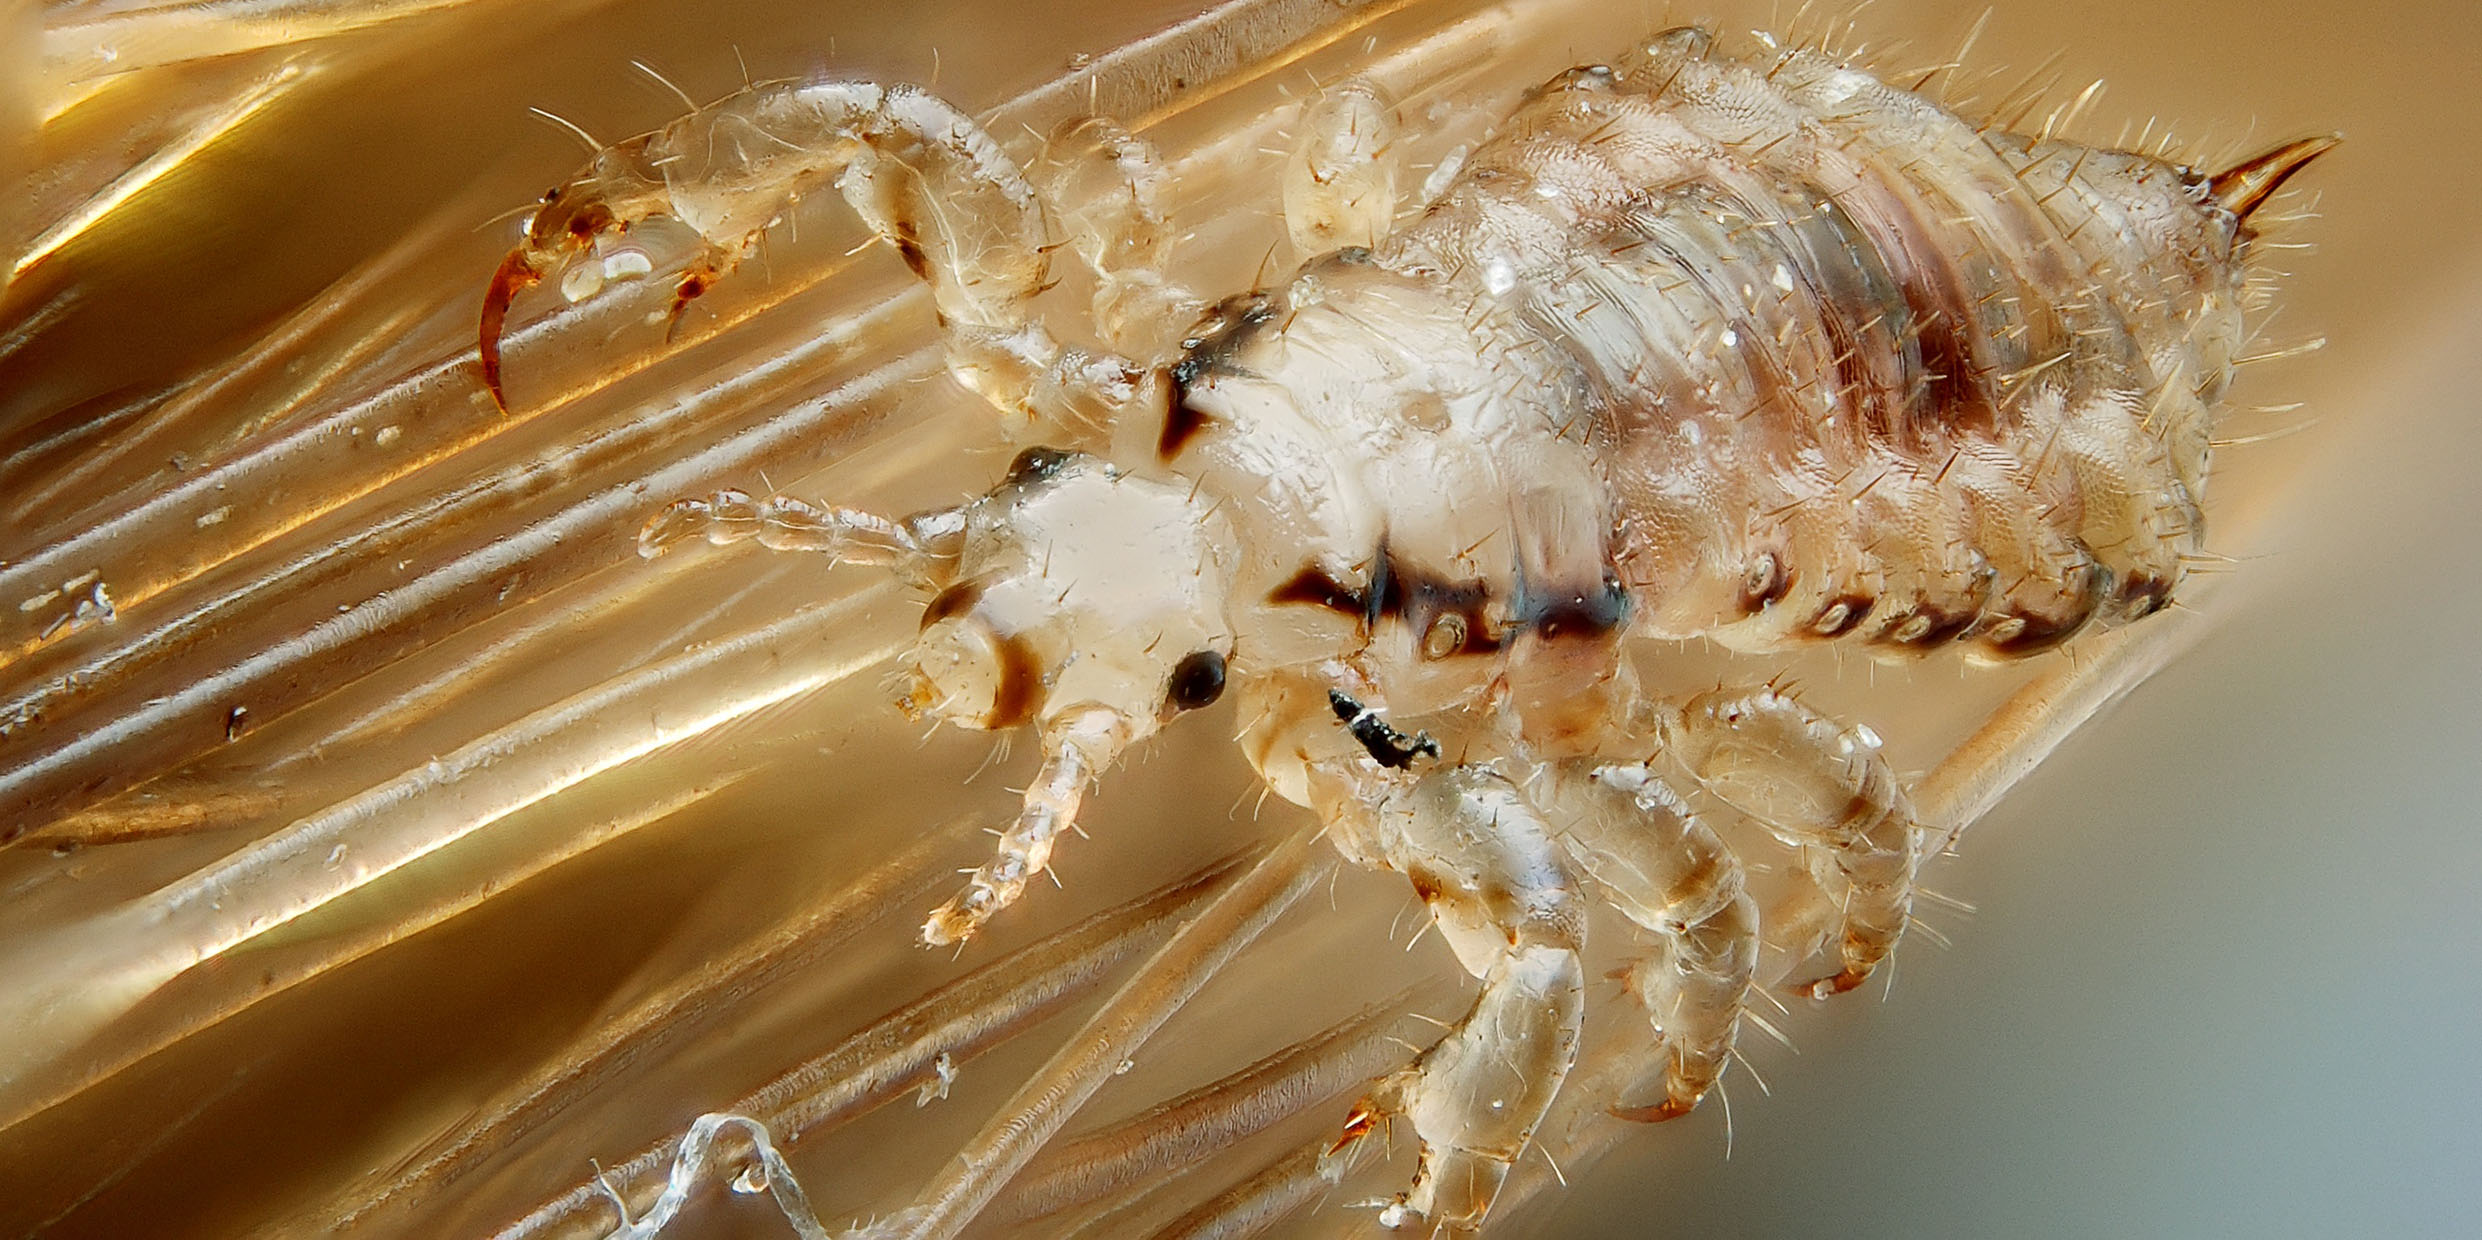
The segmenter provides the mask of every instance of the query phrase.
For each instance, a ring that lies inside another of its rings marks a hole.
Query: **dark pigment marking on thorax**
[[[1374,563],[1372,583],[1363,600],[1366,608],[1365,624],[1374,632],[1381,619],[1402,619],[1425,645],[1425,652],[1434,658],[1494,653],[1502,647],[1486,610],[1492,596],[1487,582],[1478,578],[1458,582],[1399,559],[1383,539]],[[1443,646],[1434,654],[1428,648],[1435,630],[1443,634]]]
[[[1070,450],[1040,446],[1025,448],[1011,462],[1002,480],[1002,487],[1013,490],[1038,489],[1056,478],[1083,454]]]
[[[1498,653],[1516,632],[1530,630],[1543,640],[1604,637],[1625,627],[1632,603],[1628,590],[1616,576],[1607,575],[1591,587],[1579,589],[1534,589],[1520,582],[1503,615],[1493,615],[1494,592],[1485,578],[1453,579],[1396,556],[1383,540],[1366,587],[1351,586],[1316,564],[1308,565],[1269,594],[1269,603],[1314,605],[1354,620],[1367,635],[1387,620],[1402,620],[1416,635],[1427,659]]]
[[[1539,590],[1521,582],[1511,608],[1511,620],[1546,641],[1579,638],[1598,639],[1619,631],[1626,626],[1632,599],[1623,583],[1609,574],[1592,588],[1579,590]]]
[[[1190,391],[1198,382],[1218,373],[1240,373],[1230,360],[1279,314],[1280,300],[1275,294],[1258,291],[1229,297],[1208,310],[1190,336],[1182,341],[1183,357],[1167,369],[1165,418],[1157,447],[1159,459],[1169,464],[1214,420],[1190,404]]]

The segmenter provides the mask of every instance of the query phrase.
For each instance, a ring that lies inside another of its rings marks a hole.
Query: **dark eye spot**
[[[1206,707],[1219,699],[1225,687],[1226,667],[1224,656],[1212,649],[1193,653],[1183,658],[1171,673],[1167,694],[1169,704],[1179,710],[1186,711]]]

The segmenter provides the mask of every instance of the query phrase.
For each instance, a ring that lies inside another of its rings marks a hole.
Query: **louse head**
[[[1222,693],[1234,642],[1225,618],[1231,538],[1219,515],[1186,488],[1135,477],[1084,454],[1037,447],[1020,454],[1003,483],[964,510],[965,524],[953,573],[931,601],[909,658],[908,710],[974,729],[1005,729],[1102,707],[1125,719],[1135,739],[1180,713],[1211,705]]]

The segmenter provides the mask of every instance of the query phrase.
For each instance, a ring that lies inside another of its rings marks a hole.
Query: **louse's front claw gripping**
[[[485,289],[478,324],[478,354],[483,382],[500,412],[508,411],[502,379],[501,341],[508,313],[518,295],[569,267],[606,235],[626,232],[633,224],[663,214],[667,201],[661,177],[642,170],[648,138],[640,137],[603,150],[580,176],[546,192],[528,224],[524,238],[502,260]]]
[[[523,246],[511,251],[503,260],[486,289],[479,320],[478,356],[483,381],[497,408],[505,414],[508,410],[502,379],[501,339],[508,310],[517,294],[539,282],[544,273]]]
[[[572,180],[546,194],[521,244],[505,257],[484,294],[477,341],[485,387],[505,411],[500,342],[511,306],[523,290],[573,268],[585,278],[561,283],[573,301],[592,294],[604,278],[647,274],[644,257],[631,254],[635,268],[586,267],[601,240],[660,217],[693,234],[700,252],[674,282],[673,316],[708,290],[804,199],[834,189],[928,287],[950,345],[952,373],[995,406],[1024,441],[1066,430],[1087,432],[1138,397],[1135,366],[1106,352],[1064,347],[1033,314],[1032,301],[1048,285],[1052,226],[1024,173],[977,122],[942,99],[912,87],[829,81],[755,84],[657,130],[605,148]],[[1139,274],[1119,269],[1122,259],[1142,265],[1151,250],[1089,245],[1109,282]],[[1106,229],[1114,235],[1161,232],[1161,220],[1142,210]],[[1166,292],[1161,305],[1186,306],[1187,298]]]

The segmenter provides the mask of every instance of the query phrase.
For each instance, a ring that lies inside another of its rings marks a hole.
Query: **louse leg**
[[[2107,704],[2117,700],[2189,649],[2226,611],[2227,596],[2215,587],[2231,578],[2205,580],[2186,597],[2190,607],[2150,619],[2146,624],[2089,636],[2079,660],[2058,660],[2017,690],[1914,786],[1913,797],[1928,834],[1924,852],[1934,855],[1955,840]],[[1642,1065],[1607,1042],[1579,1064],[1545,1130],[1561,1137],[1544,1151],[1555,1159],[1527,1160],[1504,1189],[1500,1209],[1509,1209],[1566,1184],[1554,1165],[1573,1177],[1628,1138],[1634,1127],[1601,1112],[1590,1100],[1619,1095],[1646,1076]],[[1770,949],[1784,929],[1772,904],[1766,911],[1765,929]]]
[[[1878,749],[1878,738],[1865,728],[1841,726],[1774,689],[1720,690],[1697,696],[1665,724],[1667,748],[1706,788],[1806,855],[1819,886],[1841,896],[1841,970],[1792,989],[1815,998],[1851,990],[1868,978],[1901,937],[1910,913],[1923,834],[1908,797]]]
[[[1649,1106],[1612,1108],[1622,1118],[1652,1122],[1687,1115],[1721,1077],[1728,1063],[1758,959],[1758,914],[1735,855],[1713,830],[1699,821],[1675,792],[1642,765],[1601,766],[1578,760],[1545,769],[1529,792],[1551,817],[1569,854],[1603,889],[1613,907],[1654,936],[1656,951],[1627,967],[1629,987],[1648,1011],[1666,1067],[1664,1101]]]
[[[833,186],[927,285],[948,336],[953,374],[996,406],[1020,439],[1083,440],[1138,394],[1146,374],[1124,358],[1063,347],[1033,314],[1032,301],[1048,285],[1050,229],[1035,192],[1015,162],[978,123],[945,101],[918,89],[852,81],[755,85],[646,134],[605,149],[583,172],[546,195],[523,243],[505,259],[483,298],[479,345],[486,387],[501,405],[499,337],[510,303],[518,293],[587,253],[596,237],[660,217],[677,220],[697,234],[710,253],[675,289],[675,309],[705,291],[722,266],[714,257],[741,253],[806,195]]]
[[[1462,765],[1438,769],[1408,783],[1363,763],[1359,789],[1331,814],[1331,830],[1349,850],[1374,855],[1412,881],[1461,962],[1484,985],[1469,1014],[1411,1066],[1382,1079],[1353,1110],[1332,1152],[1341,1156],[1390,1116],[1407,1116],[1422,1142],[1411,1190],[1385,1203],[1380,1220],[1392,1228],[1418,1220],[1450,1228],[1478,1226],[1573,1063],[1584,1005],[1580,959],[1586,920],[1585,906],[1547,823],[1508,780],[1486,767]]]
[[[1193,292],[1166,275],[1173,230],[1162,206],[1171,180],[1153,146],[1106,117],[1081,117],[1064,122],[1048,139],[1036,176],[1068,236],[1070,245],[1098,279],[1091,304],[1094,321],[1105,340],[1124,353],[1142,356],[1160,353],[1167,333],[1196,321],[1205,303]]]
[[[897,521],[858,510],[836,507],[822,508],[793,497],[776,495],[761,500],[739,490],[723,489],[707,497],[677,499],[643,525],[639,535],[639,554],[650,559],[683,542],[698,538],[719,546],[753,540],[773,550],[826,553],[838,561],[893,567],[909,582],[928,583],[941,576],[940,569],[953,562],[965,527],[962,509],[932,510]]]
[[[1330,86],[1304,106],[1295,148],[1286,166],[1282,188],[1283,207],[1290,239],[1303,256],[1317,255],[1347,247],[1373,248],[1389,233],[1398,200],[1398,165],[1393,149],[1397,126],[1395,107],[1370,84],[1355,79]]]
[[[666,322],[666,341],[672,340],[688,307],[728,274],[738,269],[740,262],[755,248],[756,238],[752,236],[737,250],[726,250],[711,246],[705,248],[695,261],[686,266],[674,285],[674,293]]]

